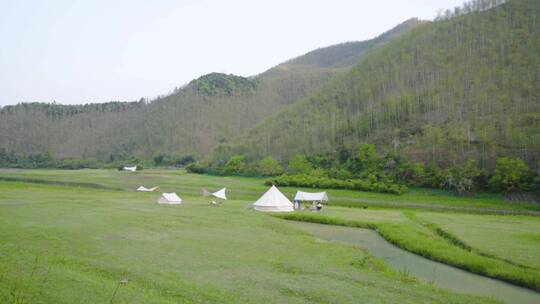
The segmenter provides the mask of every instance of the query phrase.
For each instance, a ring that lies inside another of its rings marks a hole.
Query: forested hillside
[[[292,104],[318,89],[336,75],[347,71],[363,55],[421,23],[413,18],[375,39],[361,42],[352,42],[320,49],[275,67],[257,76],[249,78],[215,73],[203,76],[180,88],[175,89],[172,93],[149,102],[98,104],[79,106],[68,106],[34,103],[3,107],[0,111],[0,147],[4,152],[24,155],[49,152],[55,158],[88,158],[111,159],[121,155],[132,155],[149,158],[158,154],[195,155],[199,158],[206,156],[217,145],[253,127],[262,120],[283,107]]]
[[[540,3],[536,0],[515,0],[490,8],[503,1],[474,1],[452,12],[448,11],[435,22],[426,23],[361,58],[351,71],[333,80],[322,89],[299,102],[275,114],[230,145],[221,145],[217,151],[220,160],[224,155],[243,154],[252,159],[259,159],[269,155],[283,161],[298,153],[310,155],[344,150],[355,151],[361,142],[374,143],[380,151],[393,152],[414,161],[433,162],[443,166],[475,158],[483,167],[491,167],[498,156],[507,156],[521,158],[537,169],[540,153]]]

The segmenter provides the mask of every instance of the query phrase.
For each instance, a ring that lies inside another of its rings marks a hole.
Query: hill
[[[312,154],[356,149],[359,143],[373,143],[382,151],[393,152],[410,159],[447,165],[474,158],[485,167],[491,167],[498,156],[519,157],[535,167],[540,159],[540,95],[537,89],[540,85],[539,71],[540,63],[540,5],[534,0],[516,0],[488,9],[487,1],[475,1],[437,21],[423,24],[363,57],[350,71],[337,77],[318,91],[299,102],[276,113],[229,145],[221,145],[217,154],[246,154],[251,158],[260,158],[269,155],[284,161],[297,153]]]
[[[92,158],[108,159],[123,155],[147,157],[163,153],[170,154],[193,154],[200,158],[206,156],[220,143],[225,143],[231,138],[253,127],[262,120],[283,107],[292,104],[318,89],[333,77],[348,70],[356,60],[369,51],[418,25],[420,21],[413,19],[372,40],[342,44],[314,51],[273,68],[266,72],[251,78],[214,73],[195,79],[185,86],[176,89],[170,94],[151,101],[125,104],[110,110],[107,105],[95,104],[83,106],[65,106],[35,103],[4,107],[0,112],[0,146],[6,152],[25,154],[50,152],[55,158]]]

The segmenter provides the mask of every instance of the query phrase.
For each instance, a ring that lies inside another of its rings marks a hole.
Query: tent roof
[[[167,201],[172,202],[180,202],[182,201],[180,197],[175,193],[162,193],[162,197],[166,199]]]
[[[300,191],[297,191],[294,200],[303,201],[328,201],[328,197],[326,193],[326,192],[313,193]]]
[[[215,197],[223,199],[227,199],[226,194],[226,188],[223,188],[211,194]]]
[[[262,195],[253,205],[254,206],[288,206],[292,207],[293,205],[286,196],[279,191],[277,187],[273,186],[269,189],[269,190]]]

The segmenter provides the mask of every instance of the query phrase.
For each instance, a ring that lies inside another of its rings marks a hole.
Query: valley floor
[[[0,303],[349,303],[492,303],[493,299],[452,293],[389,269],[361,248],[339,243],[322,241],[276,217],[251,211],[249,207],[266,189],[263,178],[217,177],[187,174],[180,170],[149,170],[133,173],[110,170],[0,170]],[[510,271],[532,289],[540,281],[540,218],[533,216],[470,214],[463,210],[536,211],[537,207],[530,204],[508,203],[496,196],[462,199],[449,194],[417,190],[401,197],[351,191],[328,190],[331,201],[334,205],[360,204],[368,209],[329,206],[320,214],[295,212],[296,220],[327,220],[339,224],[376,227],[382,236],[401,247],[425,256],[489,275],[503,277]],[[162,192],[177,192],[185,200],[182,206],[166,206],[155,204],[160,193],[139,193],[134,191],[140,184],[149,187],[159,185]],[[200,196],[201,188],[215,190],[226,186],[231,198],[218,208],[208,207],[209,200]],[[451,212],[440,212],[440,206],[455,208]],[[284,193],[291,197],[295,190],[284,188]]]

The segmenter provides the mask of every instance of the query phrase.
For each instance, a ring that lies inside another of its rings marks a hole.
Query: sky
[[[166,94],[198,77],[211,72],[219,72],[244,76],[256,75],[282,62],[317,48],[348,41],[358,41],[372,38],[412,17],[431,21],[440,9],[452,8],[461,4],[464,0],[334,0],[330,1],[298,0],[152,0],[1,0],[0,5],[0,106],[34,101],[70,104],[113,101],[131,101],[143,98],[150,99]]]

